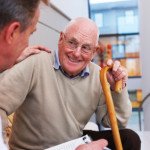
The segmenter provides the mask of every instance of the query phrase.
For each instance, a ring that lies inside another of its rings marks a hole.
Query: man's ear
[[[17,38],[18,38],[18,37],[20,33],[21,24],[18,22],[14,22],[10,24],[9,24],[7,28],[5,33],[6,33],[5,37],[7,42],[10,44]]]
[[[97,46],[93,51],[92,59],[96,56],[98,49],[99,51],[99,46]]]
[[[97,45],[94,52],[95,54],[98,50],[99,52],[100,47],[98,46]]]
[[[64,35],[64,33],[62,32],[60,32],[59,43],[61,43],[63,39]]]

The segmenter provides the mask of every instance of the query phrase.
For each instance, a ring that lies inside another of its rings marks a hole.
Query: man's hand
[[[121,66],[120,62],[119,61],[115,61],[113,62],[110,58],[107,62],[107,66],[112,66],[112,70],[108,72],[110,73],[107,74],[108,83],[109,81],[110,87],[113,91],[114,90],[116,81],[122,80],[122,90],[126,85],[126,84],[128,76],[127,69],[125,67]]]
[[[18,63],[22,61],[31,55],[40,53],[41,51],[45,51],[49,53],[51,52],[50,49],[47,48],[43,46],[29,46],[28,48],[27,46],[21,54],[16,61],[16,63]]]
[[[99,139],[101,140],[93,141],[92,142],[88,144],[84,144],[77,147],[76,150],[103,150],[105,146],[106,147],[108,144],[109,143],[105,140],[103,139]]]

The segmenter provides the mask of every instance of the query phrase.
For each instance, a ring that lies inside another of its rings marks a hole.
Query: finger
[[[113,71],[113,75],[115,79],[116,81],[117,79],[117,81],[121,79],[129,77],[128,76],[127,69],[121,66],[121,68],[120,66],[116,72]]]
[[[44,49],[45,47],[41,45],[35,45],[30,47],[31,48],[40,49]]]
[[[117,70],[116,71],[112,71],[113,76],[116,77],[120,75],[124,70],[122,67],[123,66],[119,66]]]
[[[106,64],[108,65],[106,66],[112,66],[113,62],[112,59],[108,59]]]
[[[113,71],[117,71],[121,64],[120,63],[120,62],[116,60],[115,62],[114,60],[113,68],[112,69]]]
[[[45,47],[39,47],[39,50],[49,52],[47,53],[51,53],[51,50],[49,48]]]
[[[41,50],[37,49],[30,49],[26,55],[29,56],[33,54],[37,54],[41,52]]]
[[[114,80],[119,81],[121,80],[122,82],[122,89],[126,87],[127,83],[127,78],[124,78],[120,79],[118,78]],[[120,76],[120,78],[121,78],[121,77]]]
[[[103,139],[99,139],[101,140],[94,141],[94,143],[100,145],[98,146],[103,148],[107,146],[108,144],[107,140]]]
[[[123,72],[117,76],[114,77],[115,81],[119,81],[120,80],[125,79],[125,72]]]
[[[122,89],[126,87],[127,82],[127,78],[126,78],[122,80]]]
[[[48,48],[44,46],[38,45],[34,46],[33,46],[30,48],[37,49],[42,50],[43,51],[50,52],[52,51]]]

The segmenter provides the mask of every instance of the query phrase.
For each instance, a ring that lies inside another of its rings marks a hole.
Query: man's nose
[[[80,56],[81,52],[81,47],[79,46],[74,50],[74,54],[76,57]]]

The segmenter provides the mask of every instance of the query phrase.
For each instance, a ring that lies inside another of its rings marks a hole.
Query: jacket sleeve
[[[33,84],[33,79],[35,60],[34,62],[34,57],[29,57],[29,58],[25,60],[11,68],[12,69],[7,70],[0,75],[0,115],[2,118],[2,122],[3,132],[7,125],[7,116],[14,112],[24,101],[27,94],[31,89]]]
[[[132,111],[132,108],[130,100],[128,94],[126,86],[122,91],[121,93],[112,92],[111,95],[112,93],[112,98],[114,103],[116,114],[117,119],[119,128],[123,128],[126,127],[128,120],[131,115]],[[107,107],[105,101],[104,95],[102,92],[99,104],[96,111],[96,115],[97,121],[103,125],[105,127],[110,127],[110,122],[107,110]]]

